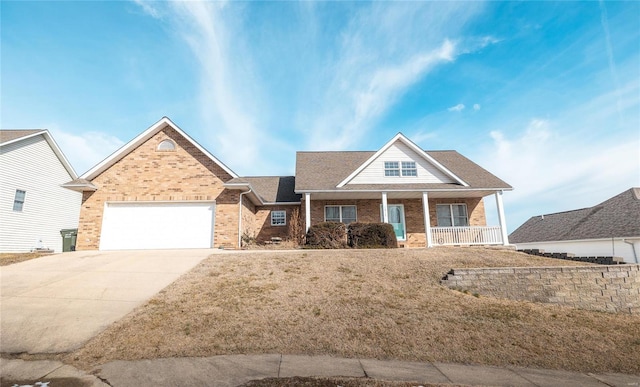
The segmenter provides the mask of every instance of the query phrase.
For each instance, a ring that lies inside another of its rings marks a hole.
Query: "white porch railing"
[[[499,226],[485,227],[473,226],[471,227],[432,227],[431,230],[432,241],[435,246],[442,245],[487,245],[502,244],[501,230]]]

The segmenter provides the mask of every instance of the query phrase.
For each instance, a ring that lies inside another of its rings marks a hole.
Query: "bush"
[[[346,227],[343,223],[335,222],[322,222],[324,223],[319,223],[310,227],[306,235],[306,246],[312,248],[334,249],[347,248]]]
[[[351,248],[397,248],[397,239],[392,225],[385,223],[351,223],[348,228],[348,243]]]

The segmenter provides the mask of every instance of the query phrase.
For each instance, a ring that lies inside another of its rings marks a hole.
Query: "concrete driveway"
[[[195,250],[111,251],[88,251],[58,254],[7,266],[0,267],[0,292],[1,296],[0,317],[0,353],[51,353],[68,352],[80,347],[91,338],[150,298],[215,251],[202,249]]]

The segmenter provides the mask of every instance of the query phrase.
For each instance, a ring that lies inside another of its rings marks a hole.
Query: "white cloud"
[[[474,104],[473,107],[474,111],[479,111],[481,109],[481,105],[479,104]]]
[[[447,110],[451,112],[460,112],[465,109],[465,105],[461,103],[454,106],[448,108]]]
[[[84,132],[80,134],[73,134],[67,131],[60,129],[58,124],[47,125],[54,139],[73,167],[80,176],[122,146],[124,142],[118,138],[109,134],[94,131]]]
[[[520,134],[510,137],[497,130],[490,133],[493,142],[491,146],[483,152],[484,156],[478,161],[483,166],[514,187],[514,191],[505,194],[505,204],[509,213],[508,220],[511,232],[530,217],[541,214],[575,209],[592,206],[639,183],[633,179],[640,177],[640,165],[638,159],[639,138],[627,142],[613,141],[589,143],[563,134],[557,124],[545,119],[532,119]],[[495,223],[495,211],[492,201],[487,201],[487,215]]]

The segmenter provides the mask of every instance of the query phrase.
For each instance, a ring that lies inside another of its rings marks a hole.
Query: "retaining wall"
[[[518,300],[560,304],[584,309],[635,314],[640,314],[640,265],[628,265],[553,267],[452,269],[441,281],[445,286],[456,289],[461,289],[489,296]]]

